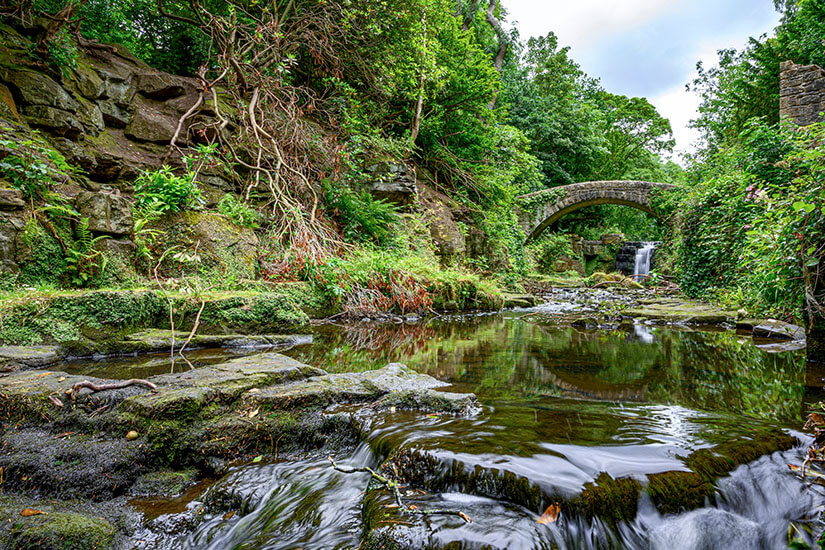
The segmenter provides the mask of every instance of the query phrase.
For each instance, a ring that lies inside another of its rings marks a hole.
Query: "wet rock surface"
[[[16,491],[30,498],[81,499],[85,502],[108,502],[123,495],[175,497],[184,491],[200,477],[223,473],[229,461],[256,456],[298,456],[309,451],[352,449],[360,436],[350,414],[323,410],[330,404],[376,405],[374,414],[397,407],[462,412],[476,406],[472,395],[437,392],[445,383],[397,364],[359,374],[330,374],[273,352],[241,357],[220,364],[179,373],[151,377],[155,391],[140,384],[92,393],[88,388],[80,390],[73,401],[67,393],[75,383],[86,380],[99,385],[109,381],[57,372],[33,370],[11,374],[0,380],[0,415],[5,420],[0,442],[0,462],[5,490]],[[69,524],[102,534],[95,548],[109,548],[125,531],[82,511],[50,514],[19,532],[10,533],[14,540],[47,530],[58,532]]]

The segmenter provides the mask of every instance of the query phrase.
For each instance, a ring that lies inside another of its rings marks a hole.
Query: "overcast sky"
[[[731,47],[740,48],[746,44],[748,37],[770,32],[779,22],[771,0],[502,0],[509,13],[508,19],[517,26],[523,39],[553,31],[559,37],[560,45],[571,46],[571,56],[588,75],[599,78],[607,91],[624,95],[646,97],[655,105],[660,113],[671,120],[678,151],[688,150],[697,137],[694,131],[687,127],[690,119],[695,117],[699,98],[684,88],[696,75],[696,62],[702,60],[707,67],[716,63],[718,49]]]

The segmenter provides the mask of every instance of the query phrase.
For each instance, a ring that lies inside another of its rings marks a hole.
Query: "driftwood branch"
[[[122,381],[105,384],[98,384],[88,381],[82,381],[74,384],[70,391],[70,396],[73,401],[81,389],[85,388],[90,389],[93,393],[108,390],[120,389],[134,385],[141,385],[146,387],[153,391],[157,389],[156,385],[148,381],[140,379],[131,379]]]

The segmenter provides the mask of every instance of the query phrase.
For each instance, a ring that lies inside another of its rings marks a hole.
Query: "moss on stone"
[[[160,295],[149,291],[94,291],[79,293],[56,293],[28,294],[23,299],[0,304],[0,313],[4,320],[0,333],[0,344],[15,345],[27,345],[41,343],[60,343],[70,352],[77,351],[80,356],[86,351],[97,352],[101,342],[109,340],[119,341],[129,329],[157,324],[167,315],[167,304]]]
[[[57,239],[46,231],[40,224],[33,220],[26,225],[22,235],[22,242],[24,250],[19,261],[21,270],[18,282],[22,284],[35,285],[58,285],[66,272],[66,262],[64,253]]]
[[[647,487],[647,492],[659,512],[663,514],[674,514],[703,507],[706,500],[712,498],[715,492],[715,486],[702,476],[693,472],[670,471],[648,476],[649,483]]]
[[[13,520],[9,532],[8,548],[14,548],[20,550],[102,550],[111,546],[114,540],[116,532],[114,527],[104,519],[90,517],[82,514],[55,512]]]
[[[603,472],[592,482],[586,484],[581,494],[568,502],[564,509],[569,509],[589,519],[596,517],[608,522],[615,523],[632,520],[636,517],[638,506],[638,500],[642,487],[640,482],[631,478],[625,478],[615,479]]]
[[[173,497],[182,494],[185,490],[196,482],[198,478],[198,472],[194,468],[181,471],[159,471],[146,474],[139,477],[129,491],[131,495],[144,496],[158,496]]]
[[[772,429],[754,435],[752,439],[728,441],[708,449],[701,449],[690,454],[685,460],[686,466],[706,480],[714,481],[739,466],[756,460],[762,456],[778,451],[785,451],[797,444],[797,439],[778,429]]]

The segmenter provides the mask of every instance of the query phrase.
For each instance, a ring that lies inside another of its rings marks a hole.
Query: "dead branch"
[[[153,391],[157,389],[156,385],[145,380],[139,379],[130,379],[128,380],[105,384],[98,384],[88,381],[82,381],[74,384],[70,391],[70,398],[74,401],[79,391],[84,388],[90,389],[93,393],[110,390],[120,389],[134,385],[141,385],[146,387]]]
[[[331,456],[327,456],[334,469],[340,472],[349,474],[354,473],[369,473],[373,479],[384,485],[386,489],[390,491],[394,497],[399,509],[404,513],[412,515],[451,515],[459,517],[467,523],[471,523],[473,521],[463,512],[445,509],[421,509],[408,507],[403,501],[401,496],[399,483],[379,474],[372,469],[367,467],[363,468],[345,468],[339,467]]]

